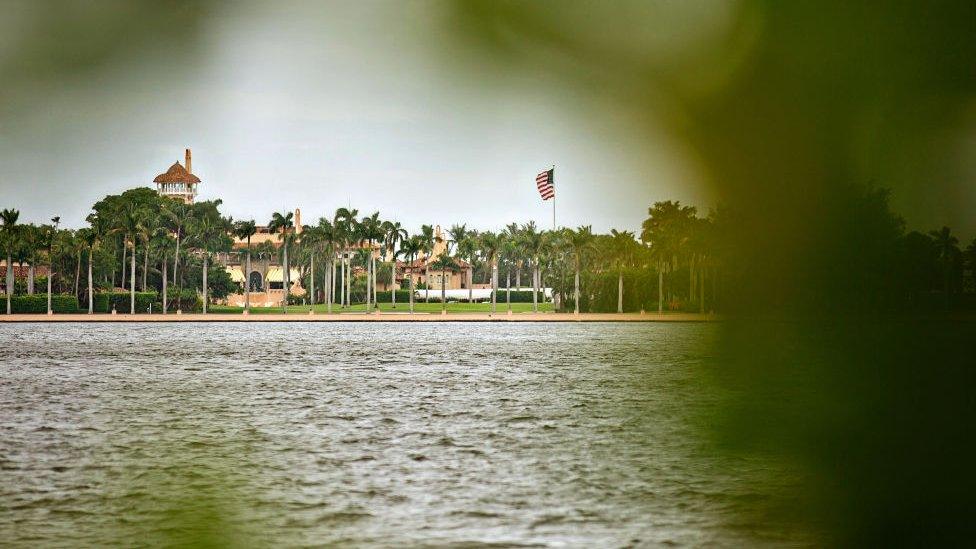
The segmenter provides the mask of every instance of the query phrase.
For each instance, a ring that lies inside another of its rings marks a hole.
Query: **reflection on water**
[[[7,544],[244,543],[248,545],[478,543],[610,546],[636,544],[786,541],[755,526],[736,528],[736,518],[763,492],[748,481],[761,464],[719,462],[694,427],[716,405],[717,395],[703,383],[704,350],[715,336],[716,326],[697,324],[312,324],[20,325],[0,327],[0,502],[0,538]]]

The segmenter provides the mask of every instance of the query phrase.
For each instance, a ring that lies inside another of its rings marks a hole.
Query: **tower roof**
[[[157,176],[153,181],[156,183],[199,183],[202,181],[199,178],[191,173],[178,162],[175,162],[166,172]]]

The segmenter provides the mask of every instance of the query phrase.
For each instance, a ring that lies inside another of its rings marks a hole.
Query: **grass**
[[[447,313],[486,313],[490,312],[491,303],[447,303]],[[415,302],[414,311],[418,313],[432,313],[439,314],[441,310],[441,303],[433,303]],[[409,304],[398,302],[395,310],[389,302],[380,302],[379,307],[382,312],[390,312],[405,313],[409,312]],[[242,307],[219,306],[215,305],[208,308],[208,312],[215,313],[233,314],[242,312]],[[360,303],[345,309],[340,308],[337,304],[333,306],[333,313],[340,313],[355,312],[362,313],[366,311],[364,304]],[[251,314],[276,314],[281,312],[281,307],[251,307]],[[511,303],[513,313],[532,312],[532,303]],[[287,308],[288,313],[307,313],[310,306],[292,305]],[[553,310],[551,303],[539,303],[539,312],[549,312]],[[315,312],[324,314],[328,311],[325,304],[316,304],[314,308]],[[497,304],[497,313],[503,313],[507,312],[507,305],[502,302]]]

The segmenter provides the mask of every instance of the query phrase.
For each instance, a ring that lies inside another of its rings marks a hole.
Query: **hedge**
[[[94,294],[93,307],[95,313],[108,313],[112,311],[113,305],[117,313],[130,313],[131,296],[130,292],[103,292]],[[153,304],[153,309],[158,312],[161,308],[161,301],[156,292],[135,292],[135,309],[136,313],[146,313],[150,304]]]
[[[47,311],[47,293],[42,294],[24,295],[13,295],[11,298],[11,308],[13,313],[34,313],[45,314]],[[51,301],[52,309],[55,313],[76,313],[79,309],[79,303],[77,297],[70,295],[65,295],[52,295]],[[0,314],[6,314],[6,295],[0,295]]]
[[[511,290],[511,303],[532,303],[532,290],[520,290],[522,291]],[[498,288],[496,300],[499,303],[503,303],[507,302],[508,294],[505,288]],[[537,298],[540,303],[544,301],[544,293],[540,290]]]
[[[410,298],[410,294],[409,290],[396,290],[396,303],[408,303]],[[391,291],[378,291],[376,297],[376,301],[380,303],[388,303],[392,300]]]
[[[130,292],[96,292],[94,296],[93,308],[95,313],[111,313],[113,303],[118,314],[128,314],[130,310],[131,297]],[[162,312],[162,295],[155,292],[135,292],[136,301],[135,306],[136,313],[147,313],[151,302],[153,314]],[[181,302],[183,312],[198,312],[202,310],[202,301],[194,289],[184,289]],[[174,312],[177,308],[177,291],[167,291],[167,309]],[[87,310],[87,301],[83,306]]]

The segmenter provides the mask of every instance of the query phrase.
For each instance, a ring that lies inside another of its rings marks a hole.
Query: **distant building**
[[[156,185],[159,194],[183,201],[188,204],[193,203],[197,193],[197,185],[202,181],[192,173],[192,162],[191,149],[187,148],[185,152],[185,167],[177,161],[164,173],[157,176],[153,181]]]
[[[267,226],[257,226],[257,231],[251,238],[251,270],[245,274],[247,241],[235,238],[233,244],[233,253],[223,255],[220,260],[233,281],[243,288],[247,285],[251,290],[250,299],[251,307],[280,306],[285,296],[284,287],[284,273],[280,251],[281,241],[278,234],[272,233]],[[290,295],[304,296],[306,292],[300,281],[300,271],[296,265],[297,258],[289,257]],[[296,208],[293,219],[294,228],[290,229],[299,235],[303,230],[300,210]],[[246,297],[241,294],[233,294],[228,297],[228,305],[242,306]],[[263,243],[271,243],[275,250],[274,254],[267,254],[260,252]]]

